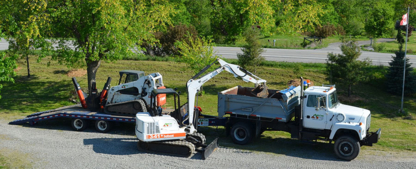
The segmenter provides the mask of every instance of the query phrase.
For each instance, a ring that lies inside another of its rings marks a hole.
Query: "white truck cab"
[[[369,131],[371,120],[371,114],[369,110],[357,107],[341,104],[338,100],[335,85],[330,86],[313,86],[304,90],[304,97],[302,107],[303,111],[302,116],[303,117],[302,124],[304,130],[312,131],[315,130],[326,131],[328,134],[328,139],[331,141],[335,141],[334,149],[338,156],[346,160],[354,159],[358,154],[361,145],[371,145],[377,142],[381,133],[381,128],[375,133],[370,133]]]

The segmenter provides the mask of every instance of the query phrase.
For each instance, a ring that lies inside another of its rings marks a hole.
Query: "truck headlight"
[[[345,115],[341,113],[337,115],[336,118],[338,122],[343,122],[345,119]]]

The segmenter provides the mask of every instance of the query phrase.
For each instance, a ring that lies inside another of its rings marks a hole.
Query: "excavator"
[[[147,111],[148,103],[150,103],[150,96],[153,89],[163,89],[164,87],[162,75],[158,72],[145,75],[144,71],[128,70],[119,71],[120,78],[117,86],[110,88],[111,77],[108,78],[101,93],[98,93],[95,82],[92,82],[91,88],[87,96],[82,90],[74,76],[72,79],[75,88],[83,108],[92,111],[96,111],[109,114],[134,117],[137,112]],[[162,106],[164,103],[160,102],[158,106]],[[167,99],[160,96],[160,100]]]
[[[139,141],[137,145],[138,149],[146,151],[172,154],[189,157],[197,151],[202,152],[202,158],[205,159],[218,147],[218,137],[207,146],[205,136],[197,131],[198,126],[197,124],[199,116],[202,110],[195,104],[196,94],[200,91],[203,84],[223,71],[227,71],[246,82],[251,82],[255,84],[255,89],[251,92],[258,97],[267,97],[268,93],[266,81],[258,77],[237,65],[230,64],[220,59],[218,59],[204,68],[187,82],[188,102],[181,106],[179,94],[176,90],[170,88],[164,89],[154,89],[151,94],[151,98],[149,111],[145,112],[138,112],[135,117],[136,121],[135,133]],[[174,110],[170,112],[159,108],[157,102],[160,102],[159,94],[166,98],[167,94],[172,94],[174,99]],[[220,67],[200,77],[204,73],[216,62],[220,63]]]

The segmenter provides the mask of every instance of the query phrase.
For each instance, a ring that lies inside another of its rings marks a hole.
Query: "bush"
[[[397,95],[401,95],[402,93],[403,87],[403,83],[404,55],[405,55],[404,51],[398,51],[394,54],[397,56],[392,56],[393,61],[389,62],[390,66],[386,75],[386,88],[387,92]],[[412,75],[413,68],[411,67],[411,63],[409,63],[409,58],[406,58],[405,83],[405,93],[406,95],[410,95],[416,93],[416,77],[413,73]]]
[[[180,53],[178,47],[174,45],[176,44],[174,43],[182,41],[187,41],[188,44],[189,42],[189,38],[190,36],[192,40],[194,40],[198,38],[198,33],[193,25],[187,26],[183,24],[179,24],[179,25],[169,27],[167,31],[163,33],[164,32],[158,32],[154,33],[155,38],[160,42],[153,43],[147,42],[142,45],[142,47],[146,48],[146,50],[145,54],[150,55],[162,56],[171,55],[180,55]]]
[[[338,25],[339,26],[335,26],[331,24],[327,23],[327,24],[321,26],[317,26],[315,29],[315,32],[311,35],[325,38],[327,37],[335,35],[345,35],[345,31],[342,26]]]

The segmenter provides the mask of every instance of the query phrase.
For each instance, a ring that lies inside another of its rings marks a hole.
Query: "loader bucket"
[[[210,156],[218,147],[218,138],[215,138],[217,139],[213,139],[215,140],[213,141],[206,147],[205,148],[203,152],[202,153],[202,159],[204,160]]]
[[[269,93],[268,94],[268,89],[266,85],[267,84],[262,84],[264,85],[259,85],[255,88],[252,90],[252,94],[258,97],[263,98],[267,98]]]

